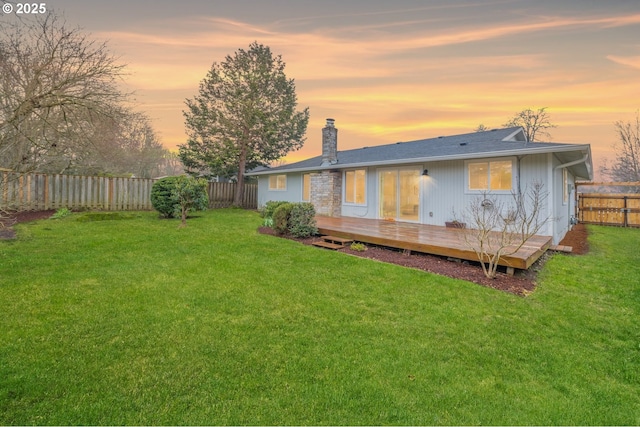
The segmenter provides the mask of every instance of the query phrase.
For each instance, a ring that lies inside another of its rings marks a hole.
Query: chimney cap
[[[326,126],[331,127],[335,126],[334,125],[335,120],[332,118],[327,118],[326,121]]]

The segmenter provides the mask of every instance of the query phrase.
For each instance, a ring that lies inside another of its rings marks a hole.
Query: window
[[[308,202],[310,201],[310,179],[311,175],[309,174],[303,174],[302,179],[303,177],[303,189],[302,200]]]
[[[345,171],[345,203],[361,204],[365,204],[365,193],[366,171],[363,169]]]
[[[467,162],[468,180],[468,189],[474,191],[510,191],[512,188],[512,166],[513,164],[511,160],[496,160],[498,161]]]
[[[269,190],[279,190],[283,191],[286,190],[286,175],[282,174],[283,175],[270,175],[269,178]]]

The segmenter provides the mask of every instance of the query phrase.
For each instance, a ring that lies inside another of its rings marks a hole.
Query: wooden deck
[[[361,242],[402,249],[478,262],[478,256],[465,244],[462,234],[465,230],[420,224],[348,217],[336,217],[316,216],[317,226],[321,234],[348,238]],[[525,245],[512,255],[503,257],[500,265],[513,268],[528,269],[551,245],[551,237],[545,236],[534,236]]]

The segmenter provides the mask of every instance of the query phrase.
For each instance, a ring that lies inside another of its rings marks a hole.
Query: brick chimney
[[[338,129],[334,125],[335,120],[331,118],[326,118],[326,126],[322,130],[322,166],[328,166],[336,164],[338,162],[337,153],[337,133]]]

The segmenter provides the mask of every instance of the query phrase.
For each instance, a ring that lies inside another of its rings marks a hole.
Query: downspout
[[[564,169],[578,164],[585,163],[589,157],[588,153],[583,156],[582,159],[577,160],[556,166],[554,170]],[[578,215],[577,210],[577,201],[576,199],[575,207],[576,211],[574,216],[571,211],[570,204],[568,202],[568,213],[570,220],[569,230],[571,228],[575,221],[577,222]],[[577,198],[577,188],[575,197]],[[575,182],[575,176],[574,179]],[[564,186],[564,181],[563,184]],[[569,197],[570,199],[570,194]]]
[[[566,168],[574,165],[579,164],[586,162],[589,156],[588,154],[585,154],[583,158],[579,160],[577,160],[563,164],[556,166],[555,169],[556,170],[563,168]]]

